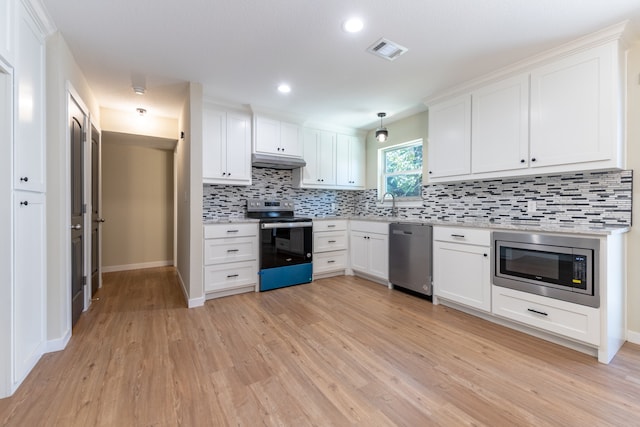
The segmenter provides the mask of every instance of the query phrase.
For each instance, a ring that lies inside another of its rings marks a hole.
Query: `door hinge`
[[[82,210],[82,214],[86,214],[87,212],[87,204],[83,204]]]
[[[87,275],[83,276],[83,286],[86,286],[87,284],[87,276],[85,276]]]

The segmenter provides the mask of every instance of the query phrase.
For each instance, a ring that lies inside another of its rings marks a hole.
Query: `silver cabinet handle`
[[[227,275],[227,278],[235,278],[239,276],[238,274],[230,274],[232,275]]]
[[[71,225],[71,229],[79,230],[83,227],[82,226],[81,224],[74,224],[76,225]]]
[[[336,241],[334,240],[329,240],[328,243],[336,243]]]
[[[237,229],[230,229],[232,230],[227,230],[227,233],[236,233],[240,231]]]
[[[239,252],[239,249],[228,249],[227,252],[230,253],[235,252]]]
[[[451,234],[451,238],[452,237],[464,238],[465,236],[466,235],[456,234]]]
[[[337,225],[333,224],[329,224],[328,226],[327,224],[327,228],[333,228]]]

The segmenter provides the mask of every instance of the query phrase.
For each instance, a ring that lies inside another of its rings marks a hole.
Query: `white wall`
[[[629,340],[640,344],[640,262],[640,230],[638,226],[640,222],[640,80],[640,41],[636,43],[629,52],[627,72],[627,112],[626,123],[627,133],[626,137],[627,147],[627,169],[634,169],[633,190],[632,221],[634,225],[626,236],[627,274],[627,328],[629,332]]]
[[[195,306],[204,304],[203,267],[202,187],[202,127],[203,105],[203,90],[200,84],[192,83],[189,87],[189,94],[185,103],[179,122],[179,129],[184,132],[184,138],[179,140],[176,148],[177,200],[177,268],[189,306]]]
[[[71,333],[70,316],[70,248],[69,219],[67,215],[69,204],[69,186],[68,175],[69,165],[67,141],[67,84],[71,84],[89,110],[94,122],[99,123],[100,112],[97,102],[82,72],[76,63],[66,43],[60,33],[55,33],[47,40],[46,59],[47,74],[46,79],[46,101],[47,203],[47,338],[50,343],[68,339]]]
[[[137,135],[142,135],[160,138],[176,139],[178,135],[177,131],[178,127],[178,121],[177,119],[147,115],[141,117],[136,112],[132,111],[130,113],[106,108],[101,108],[100,113],[100,122],[102,131],[107,131]],[[185,84],[185,94],[187,89]]]

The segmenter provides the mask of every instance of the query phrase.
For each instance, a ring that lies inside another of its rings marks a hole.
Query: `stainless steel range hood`
[[[269,154],[255,153],[252,156],[252,165],[256,167],[262,167],[278,169],[294,169],[306,166],[306,161],[301,158],[292,158]]]

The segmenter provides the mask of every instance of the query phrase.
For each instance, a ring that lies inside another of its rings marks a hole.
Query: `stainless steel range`
[[[260,251],[259,260],[260,292],[300,284],[312,282],[312,219],[294,216],[294,202],[289,200],[273,200],[251,199],[247,201],[247,217],[260,220]]]

